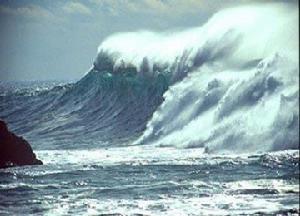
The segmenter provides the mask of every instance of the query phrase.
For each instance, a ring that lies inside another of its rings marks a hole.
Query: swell
[[[98,53],[92,68],[82,79],[75,83],[42,91],[19,92],[14,94],[1,94],[0,117],[7,121],[15,132],[25,136],[35,147],[40,149],[75,148],[137,144],[155,144],[159,146],[172,146],[182,148],[204,147],[207,152],[267,151],[298,148],[299,138],[299,112],[297,108],[299,104],[299,81],[296,77],[299,71],[298,62],[299,51],[296,37],[299,33],[298,26],[294,26],[299,12],[280,4],[272,4],[229,9],[218,12],[203,26],[179,32],[157,33],[146,31],[116,34],[106,39],[98,48]]]
[[[13,128],[15,132],[26,136],[33,144],[38,143],[43,143],[38,148],[56,149],[57,147],[62,148],[81,148],[87,145],[94,147],[106,145],[119,145],[131,139],[141,133],[145,128],[147,121],[157,107],[163,100],[162,96],[164,91],[168,88],[168,81],[167,77],[160,75],[155,78],[143,77],[139,77],[128,73],[114,74],[104,71],[99,71],[93,68],[84,78],[73,84],[62,87],[58,91],[57,88],[33,94],[25,95],[20,92],[16,94],[1,96],[1,118],[5,119]]]

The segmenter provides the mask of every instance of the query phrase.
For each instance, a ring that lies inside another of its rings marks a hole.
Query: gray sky
[[[236,4],[242,4],[250,2],[250,0],[171,0],[84,0],[79,1],[63,0],[59,1],[49,0],[0,0],[0,76],[0,80],[68,80],[79,79],[91,66],[96,55],[98,45],[110,34],[118,32],[142,30],[162,31],[169,30],[176,30],[193,26],[199,26],[203,23],[215,12],[224,7],[231,7]]]

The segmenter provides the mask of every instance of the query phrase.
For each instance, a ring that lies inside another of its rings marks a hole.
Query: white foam
[[[298,126],[294,121],[299,121],[298,101],[299,88],[298,67],[299,45],[298,10],[284,4],[261,4],[228,9],[218,12],[203,26],[180,32],[173,32],[157,33],[144,31],[140,32],[122,33],[110,37],[99,46],[99,53],[106,53],[116,62],[122,62],[134,64],[138,69],[146,57],[150,65],[166,63],[173,74],[175,85],[170,87],[164,96],[165,100],[153,115],[152,119],[148,123],[145,132],[136,144],[152,143],[165,146],[191,147],[204,147],[211,151],[265,151],[282,149],[297,148],[299,139]],[[255,67],[259,58],[264,60]]]
[[[157,63],[167,63],[171,64],[179,60],[183,55],[187,55],[187,59],[183,64],[194,64],[197,56],[202,56],[206,62],[210,61],[221,60],[231,64],[239,64],[254,59],[267,57],[272,53],[279,50],[287,53],[295,59],[299,56],[299,50],[294,48],[299,46],[298,39],[299,31],[298,24],[298,10],[290,8],[282,4],[261,4],[227,9],[215,14],[207,23],[200,27],[192,28],[179,32],[165,32],[161,33],[146,31],[118,33],[106,39],[98,48],[99,53],[104,52],[113,57],[117,65],[121,58],[126,63],[135,64],[138,68],[145,57],[149,60],[150,64]]]
[[[142,144],[151,142],[159,145],[185,147],[205,147],[212,151],[232,151],[236,152],[247,151],[265,151],[282,149],[297,148],[299,137],[297,125],[292,121],[296,121],[299,115],[298,106],[298,79],[296,79],[299,70],[297,65],[287,59],[276,54],[262,62],[258,68],[248,70],[215,72],[210,69],[202,70],[189,76],[183,81],[171,87],[169,91],[164,94],[165,100],[159,109],[155,112],[144,133],[137,143]]]

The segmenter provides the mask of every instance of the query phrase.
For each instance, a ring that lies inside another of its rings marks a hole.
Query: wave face
[[[223,152],[266,151],[298,148],[299,136],[299,106],[298,27],[298,12],[280,4],[273,4],[266,6],[251,6],[225,10],[217,13],[203,26],[179,32],[156,33],[144,31],[118,34],[111,36],[100,45],[93,67],[81,80],[72,84],[57,86],[51,89],[38,91],[21,91],[12,93],[6,92],[1,94],[1,106],[0,117],[7,121],[16,133],[24,135],[33,145],[42,144],[36,147],[41,149],[76,148],[103,146],[151,144],[161,146],[173,146],[181,148],[202,147],[208,152]]]
[[[124,73],[112,75],[111,73],[92,69],[86,76],[76,83],[55,87],[49,90],[36,91],[20,90],[14,93],[7,93],[1,96],[1,111],[1,117],[13,126],[14,132],[25,135],[32,143],[43,143],[43,146],[37,147],[50,149],[61,148],[83,148],[88,146],[92,148],[98,146],[122,144],[136,136],[144,130],[147,121],[163,99],[162,95],[168,86],[168,82],[166,78],[162,76],[157,76],[156,79],[151,79],[135,76],[128,67]],[[26,121],[23,120],[25,115]]]

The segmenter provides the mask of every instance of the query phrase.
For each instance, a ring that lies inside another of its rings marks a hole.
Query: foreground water
[[[38,156],[46,163],[42,166],[32,166],[12,168],[0,171],[0,213],[10,215],[94,215],[105,214],[128,215],[230,215],[253,214],[267,214],[283,213],[293,215],[298,215],[299,209],[299,151],[284,151],[265,154],[247,155],[211,155],[203,154],[203,150],[147,147],[132,146],[119,148],[84,150],[42,150],[37,152]]]

